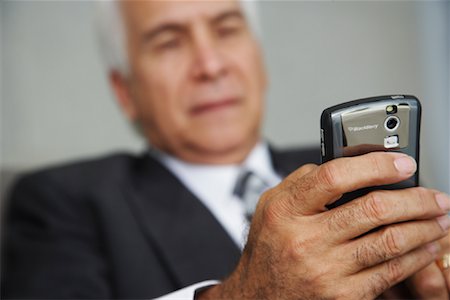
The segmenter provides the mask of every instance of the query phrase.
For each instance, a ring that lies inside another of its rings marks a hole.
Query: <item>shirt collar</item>
[[[269,148],[267,142],[261,141],[254,147],[242,164],[215,165],[205,164],[198,164],[187,162],[154,148],[150,150],[150,154],[160,161],[186,185],[190,189],[201,198],[216,198],[211,195],[231,195],[238,175],[241,169],[246,169],[255,173],[271,185],[275,185],[280,181],[280,177],[276,173],[272,165]]]

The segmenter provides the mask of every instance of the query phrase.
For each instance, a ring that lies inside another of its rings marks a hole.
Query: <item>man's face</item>
[[[187,161],[202,163],[235,163],[243,159],[259,139],[260,127],[266,78],[259,46],[248,25],[237,1],[126,1],[121,4],[127,38],[127,46],[130,69],[129,77],[122,81],[126,91],[127,110],[130,117],[139,122],[145,134],[154,146]]]

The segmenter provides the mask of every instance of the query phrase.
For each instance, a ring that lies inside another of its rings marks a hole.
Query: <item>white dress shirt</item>
[[[273,168],[267,143],[262,142],[257,144],[246,159],[242,164],[222,165],[194,164],[186,162],[162,152],[152,149],[151,154],[168,168],[211,212],[236,244],[242,249],[245,245],[248,228],[248,222],[245,216],[245,210],[243,201],[235,196],[233,192],[240,171],[244,169],[251,171],[256,174],[271,186],[274,186],[280,182],[281,178]],[[164,296],[160,299],[193,299],[197,289],[218,283],[218,281],[205,281],[179,290]]]

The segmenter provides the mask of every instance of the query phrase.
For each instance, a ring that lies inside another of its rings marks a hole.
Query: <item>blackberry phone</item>
[[[326,162],[335,158],[360,155],[375,151],[388,151],[405,153],[414,158],[419,166],[419,146],[421,111],[421,104],[415,96],[407,95],[388,95],[355,100],[327,108],[321,114],[321,151],[322,163]],[[330,209],[336,207],[376,189],[397,189],[417,186],[419,179],[419,169],[411,178],[395,184],[366,188],[348,193],[335,202],[327,206]]]

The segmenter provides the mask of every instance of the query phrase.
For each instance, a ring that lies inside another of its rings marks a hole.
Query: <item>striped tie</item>
[[[262,193],[266,191],[270,186],[261,178],[253,172],[248,170],[244,170],[239,175],[234,189],[233,194],[240,198],[244,203],[246,217],[250,222],[252,216],[255,212],[256,206]]]

